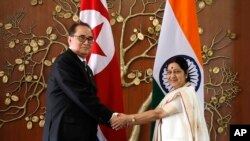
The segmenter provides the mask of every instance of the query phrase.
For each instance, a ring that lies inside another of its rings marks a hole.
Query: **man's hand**
[[[111,123],[112,129],[118,130],[122,128],[129,127],[131,124],[132,120],[131,116],[132,117],[131,115],[127,115],[122,113],[120,113],[117,115],[118,116],[111,119]]]

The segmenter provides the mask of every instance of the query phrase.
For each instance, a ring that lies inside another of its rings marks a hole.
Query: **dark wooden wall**
[[[208,43],[216,32],[220,29],[225,30],[230,29],[238,35],[237,40],[233,41],[231,47],[226,49],[226,53],[231,59],[227,61],[232,67],[234,72],[238,72],[238,78],[241,91],[235,99],[231,108],[232,112],[232,118],[231,123],[238,124],[250,124],[249,104],[250,96],[249,80],[250,78],[250,69],[249,56],[250,50],[249,45],[250,33],[250,21],[249,14],[250,1],[246,0],[216,0],[212,6],[207,6],[207,8],[199,14],[199,23],[204,29],[205,34],[201,36],[202,45]],[[26,13],[23,26],[29,26],[32,22],[36,23],[39,28],[35,28],[35,32],[44,34],[48,25],[53,25],[51,18],[52,14],[51,11],[55,6],[53,2],[48,1],[44,1],[42,6],[31,7],[30,2],[32,0],[1,0],[0,3],[1,8],[0,11],[0,22],[4,23],[6,17],[14,14],[16,10],[23,8]],[[26,123],[22,117],[21,119],[4,125],[5,126],[0,127],[0,141],[14,141],[18,140],[25,141],[41,141],[42,129],[38,125],[34,125],[32,130],[26,130]],[[141,105],[150,93],[152,86],[149,84],[142,83],[140,87],[136,86],[132,86],[128,88],[123,88],[125,113],[131,114],[137,112]],[[0,37],[0,71],[6,63],[4,58],[7,56],[15,58],[17,54],[7,51],[7,46]],[[132,66],[133,69],[137,68],[139,69],[151,67],[153,66],[153,61],[146,59],[141,62],[136,62]],[[142,126],[140,137],[139,141],[149,141],[149,124],[147,124]],[[0,110],[4,107],[4,102],[6,87],[1,81],[0,83]],[[113,31],[116,46],[120,46],[116,37],[120,35],[119,31],[120,31],[119,27],[114,27]],[[124,6],[125,11],[128,11],[129,7],[128,7],[134,0],[128,0]],[[219,137],[218,141],[228,140],[227,134],[226,136]],[[128,58],[134,55],[140,50],[136,50],[128,55]],[[138,25],[138,20],[137,21],[131,21],[130,25]],[[132,128],[127,128],[128,138],[132,129]],[[44,96],[39,97],[42,99],[42,104],[44,104]],[[66,43],[65,37],[59,40],[61,40]],[[132,26],[128,26],[128,31],[132,29]],[[119,1],[115,0],[115,7]],[[226,54],[223,50],[220,54]],[[67,28],[70,24],[66,23]],[[128,38],[125,42],[129,42]],[[135,8],[140,9],[140,6]],[[141,18],[139,21],[144,21]],[[45,71],[48,73],[49,69]],[[139,45],[143,46],[144,44]]]
[[[235,11],[233,23],[234,23],[234,29],[237,34],[239,34],[238,40],[236,40],[234,44],[233,55],[233,67],[236,72],[238,72],[239,83],[241,90],[241,92],[239,96],[235,99],[233,107],[232,106],[233,115],[235,115],[232,120],[232,123],[237,124],[237,123],[248,124],[250,123],[249,105],[250,95],[249,81],[250,79],[250,63],[249,59],[250,47],[249,41],[250,37],[250,20],[248,12],[249,11],[250,1],[242,0],[244,1],[239,1],[235,2],[235,7],[234,11]]]

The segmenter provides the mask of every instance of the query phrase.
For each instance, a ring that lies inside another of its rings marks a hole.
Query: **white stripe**
[[[98,136],[99,141],[107,141],[107,140],[103,134],[98,124],[97,138]]]

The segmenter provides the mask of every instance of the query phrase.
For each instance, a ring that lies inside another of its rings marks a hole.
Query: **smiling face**
[[[179,88],[185,85],[186,81],[187,74],[184,71],[176,62],[173,62],[169,64],[167,68],[167,78],[170,85],[175,89]]]
[[[77,25],[79,26],[76,26],[74,35],[69,36],[68,38],[69,48],[75,53],[83,58],[85,58],[91,51],[93,42],[89,40],[88,39],[93,38],[92,31],[89,27],[81,25]],[[82,41],[81,36],[88,38],[83,42]]]

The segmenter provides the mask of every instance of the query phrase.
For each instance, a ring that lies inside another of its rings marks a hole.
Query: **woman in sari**
[[[209,141],[209,136],[203,112],[201,110],[200,104],[198,101],[198,97],[193,86],[189,82],[190,79],[188,75],[188,65],[185,59],[181,57],[177,56],[167,61],[166,65],[167,71],[167,78],[168,82],[173,89],[173,90],[166,95],[155,109],[151,110],[141,113],[129,115],[119,114],[117,118],[111,121],[112,128],[117,130],[121,128],[130,126],[135,125],[143,124],[151,122],[156,121],[154,130],[153,141]]]

